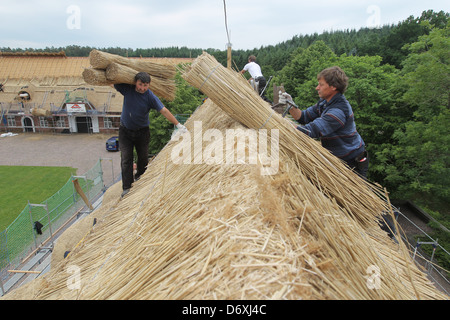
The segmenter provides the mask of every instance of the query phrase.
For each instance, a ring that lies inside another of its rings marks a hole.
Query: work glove
[[[180,123],[179,122],[176,126],[178,130],[181,134],[183,134],[189,131],[187,129],[183,124]]]
[[[187,128],[182,124],[180,123],[179,122],[176,126],[176,130],[173,131],[171,136],[171,140],[173,140],[178,141],[179,137],[188,132]]]
[[[281,92],[280,90],[279,95],[279,103],[282,104],[286,104],[288,100],[289,101],[293,102],[292,96],[285,92]]]

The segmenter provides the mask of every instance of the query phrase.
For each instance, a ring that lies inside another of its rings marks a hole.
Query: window
[[[60,128],[64,128],[65,126],[65,121],[63,117],[60,117],[56,118],[56,127]]]
[[[109,129],[113,128],[112,119],[107,117],[105,117],[104,120],[104,125],[105,129]]]
[[[41,127],[45,128],[49,127],[48,122],[48,120],[44,117],[39,117],[40,125]]]
[[[15,127],[16,125],[15,116],[7,116],[7,125],[10,127]]]

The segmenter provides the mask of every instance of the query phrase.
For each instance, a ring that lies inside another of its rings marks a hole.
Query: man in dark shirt
[[[149,122],[149,113],[151,109],[158,111],[168,120],[175,125],[179,130],[183,132],[187,131],[186,127],[179,123],[177,119],[172,114],[161,102],[157,96],[149,89],[151,79],[149,73],[141,72],[135,75],[135,85],[125,84],[115,84],[114,88],[124,96],[123,106],[119,131],[119,144],[121,153],[122,186],[123,190],[122,197],[129,192],[133,182],[138,179],[145,172],[148,162],[148,146],[150,141]],[[136,148],[137,158],[137,172],[133,178],[133,149]]]
[[[299,126],[296,128],[311,137],[320,139],[323,147],[327,148],[333,154],[344,161],[353,169],[366,179],[369,162],[367,153],[365,149],[365,143],[357,131],[354,119],[354,115],[351,107],[344,95],[348,85],[348,78],[340,67],[332,67],[322,71],[318,76],[318,85],[316,89],[320,98],[319,102],[315,105],[303,110],[291,108],[290,112],[294,119],[304,126]],[[286,99],[292,99],[287,93]]]

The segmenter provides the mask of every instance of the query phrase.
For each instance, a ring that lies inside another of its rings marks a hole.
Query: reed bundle
[[[46,110],[42,108],[31,108],[30,111],[33,114],[31,115],[42,117],[51,117],[52,115],[52,113],[48,110]]]
[[[114,84],[114,82],[113,81],[109,81],[106,77],[106,71],[92,68],[86,68],[82,73],[83,78],[87,84],[93,85],[96,86],[108,86]]]
[[[114,83],[123,83],[134,84],[134,79],[137,71],[133,69],[123,65],[116,63],[110,63],[106,69],[105,74],[107,80]],[[173,100],[175,96],[176,90],[175,84],[173,80],[166,79],[157,77],[151,77],[150,88],[155,94],[168,100]]]
[[[96,69],[106,69],[111,63],[115,63],[126,66],[133,69],[148,73],[152,76],[161,78],[166,79],[173,79],[176,73],[176,69],[174,65],[164,64],[155,63],[150,61],[146,61],[138,58],[128,58],[100,51],[95,49],[90,52],[89,56],[89,60],[92,67]]]
[[[191,160],[212,149],[223,150],[223,141],[217,139],[207,140],[193,133],[196,121],[202,121],[205,130],[212,129],[225,135],[228,129],[245,129],[242,125],[233,120],[209,99],[185,123],[190,132],[189,136],[177,136],[165,146],[124,199],[112,199],[94,212],[97,222],[83,237],[67,258],[52,267],[51,271],[33,282],[6,295],[5,299],[289,299],[447,299],[445,295],[437,291],[406,254],[404,245],[394,243],[377,225],[369,211],[361,212],[366,218],[364,224],[348,215],[336,201],[320,191],[303,172],[298,161],[280,149],[280,167],[277,175],[261,175],[261,164],[185,164],[172,161],[172,155],[179,145],[186,141],[194,152],[178,153],[183,160]],[[375,265],[381,277],[379,287],[373,289],[368,281],[372,274],[366,270]],[[79,268],[79,286],[74,283],[73,265]]]
[[[375,217],[390,209],[386,207],[386,201],[382,199],[384,192],[380,187],[367,182],[352,171],[341,161],[315,141],[297,130],[292,123],[273,110],[247,83],[241,75],[220,65],[213,56],[204,53],[190,65],[185,66],[183,70],[183,76],[187,82],[196,87],[204,93],[211,99],[223,110],[234,119],[249,128],[256,129],[279,130],[280,148],[296,161],[302,173],[308,177],[310,181],[331,198],[333,198],[354,217],[358,219],[363,219],[367,216],[362,212],[371,212]]]
[[[158,96],[170,101],[174,100],[176,91],[176,86],[174,78],[176,73],[176,68],[172,65],[155,63],[139,59],[127,58],[112,54],[100,51],[94,49],[90,52],[89,59],[92,68],[86,68],[82,74],[86,83],[97,86],[103,86],[120,83],[135,84],[134,77],[138,72],[147,72],[151,77],[150,89]]]

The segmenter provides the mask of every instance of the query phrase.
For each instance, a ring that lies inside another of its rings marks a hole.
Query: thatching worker
[[[151,78],[149,74],[144,72],[138,72],[135,77],[135,84],[115,84],[114,88],[124,96],[123,107],[120,120],[119,135],[119,142],[121,153],[122,186],[123,190],[122,197],[129,192],[133,182],[138,179],[145,171],[148,164],[148,148],[150,140],[149,123],[149,113],[152,109],[158,111],[169,121],[175,125],[179,130],[183,132],[187,131],[186,127],[179,122],[167,108],[166,109],[160,100],[149,88]],[[136,148],[137,160],[136,174],[133,178],[133,149]]]
[[[252,55],[250,55],[248,59],[248,62],[240,72],[241,74],[245,74],[246,72],[250,72],[251,78],[248,80],[250,81],[254,80],[258,93],[265,101],[270,102],[263,92],[263,94],[261,94],[266,85],[266,80],[262,73],[261,68],[256,62],[256,56]]]
[[[317,75],[318,85],[316,89],[320,98],[317,104],[306,109],[302,110],[295,108],[290,108],[290,114],[302,125],[296,128],[311,137],[320,139],[323,147],[327,148],[332,153],[347,163],[349,167],[365,178],[367,178],[369,163],[368,156],[363,139],[357,131],[352,108],[350,104],[345,97],[344,94],[348,86],[348,78],[343,70],[337,66],[325,69]],[[292,100],[292,97],[288,94],[284,94],[283,98]]]

